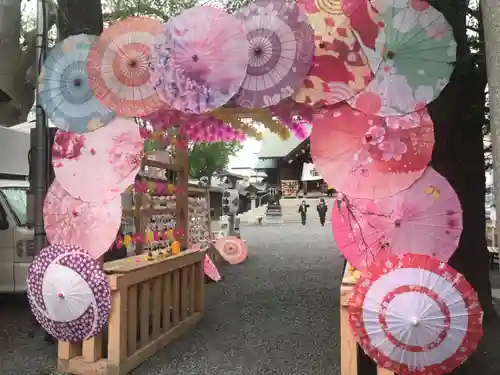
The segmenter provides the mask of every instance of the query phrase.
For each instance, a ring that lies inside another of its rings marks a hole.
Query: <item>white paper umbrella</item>
[[[73,342],[80,342],[99,334],[107,322],[111,307],[111,294],[109,285],[100,263],[76,245],[56,244],[45,248],[40,252],[29,267],[27,279],[27,294],[32,311],[36,319],[45,330],[58,340]]]
[[[380,367],[384,367],[400,375],[436,375],[449,373],[467,359],[475,350],[482,335],[482,313],[477,294],[463,276],[446,264],[428,256],[409,254],[396,256],[382,263],[371,266],[365,276],[360,279],[352,292],[348,303],[349,321],[360,345],[370,357],[374,359]]]

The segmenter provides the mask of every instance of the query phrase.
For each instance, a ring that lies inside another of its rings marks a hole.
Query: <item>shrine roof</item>
[[[287,140],[283,140],[277,135],[273,133],[268,129],[264,129],[263,133],[262,146],[261,150],[257,156],[260,159],[259,162],[263,159],[278,159],[286,157],[291,152],[296,149],[299,145],[306,140],[300,140],[292,134]],[[312,127],[307,125],[307,135],[309,136],[311,132]],[[259,165],[260,168],[264,168],[262,167]]]

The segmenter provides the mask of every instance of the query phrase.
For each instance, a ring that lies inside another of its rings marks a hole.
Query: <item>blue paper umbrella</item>
[[[50,52],[45,62],[40,78],[40,102],[47,114],[57,127],[63,130],[78,133],[87,133],[105,125],[115,117],[115,113],[108,109],[95,98],[88,84],[88,78],[86,66],[88,54],[97,37],[90,35],[81,34],[71,36],[56,45]]]

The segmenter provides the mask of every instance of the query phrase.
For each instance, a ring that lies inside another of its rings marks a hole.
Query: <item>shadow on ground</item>
[[[334,245],[330,228],[311,222],[305,227],[295,224],[280,226],[244,226],[241,233],[247,241],[250,255],[246,262],[238,266],[226,266],[221,269],[225,279],[219,284],[208,284],[206,294],[207,308],[205,317],[195,329],[170,345],[134,371],[133,375],[169,374],[192,375],[339,375],[339,290],[343,261]],[[0,297],[0,375],[43,375],[56,374],[56,346],[44,343],[42,331],[37,331],[34,338],[29,336],[33,332],[31,316],[25,297]],[[500,351],[499,347],[500,319],[485,328],[485,336],[476,354],[460,374],[497,375],[500,368]],[[500,289],[500,272],[496,270],[491,272],[493,286]],[[360,375],[372,375],[362,371]]]

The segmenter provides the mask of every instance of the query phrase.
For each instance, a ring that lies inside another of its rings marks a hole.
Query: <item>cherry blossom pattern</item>
[[[400,375],[438,375],[450,373],[467,359],[476,349],[482,335],[482,321],[483,315],[477,294],[463,276],[446,264],[428,256],[408,253],[398,255],[373,265],[357,283],[348,301],[349,323],[361,347],[380,366]]]
[[[373,6],[379,10],[383,26],[385,43],[382,48],[378,47],[377,54],[373,55],[374,59],[371,65],[377,65],[374,78],[363,92],[350,99],[349,103],[357,109],[369,114],[381,116],[391,116],[404,115],[423,108],[437,97],[446,85],[453,71],[456,57],[456,43],[453,37],[452,29],[442,14],[423,0],[372,0]]]
[[[48,190],[44,203],[44,221],[47,237],[50,243],[71,243],[79,246],[96,259],[102,256],[111,246],[119,229],[121,223],[122,211],[121,197],[117,197],[109,201],[97,202],[85,202],[73,197],[65,191],[56,179]]]
[[[407,189],[389,197],[376,199],[360,199],[344,197],[332,210],[332,230],[339,250],[354,267],[362,272],[373,264],[393,255],[408,252],[429,255],[443,261],[448,261],[458,246],[462,230],[462,209],[457,195],[445,178],[429,167],[421,177]]]
[[[106,126],[84,135],[65,134],[61,130],[59,135],[55,137],[53,148],[52,161],[56,177],[60,185],[73,197],[89,202],[94,202],[113,199],[126,189],[134,180],[136,175],[140,168],[140,162],[143,154],[144,142],[139,131],[139,125],[132,119],[116,118]]]
[[[316,46],[312,69],[304,80],[302,88],[294,94],[293,99],[298,102],[309,104],[329,105],[338,103],[353,97],[359,92],[365,89],[373,78],[373,73],[368,56],[374,53],[377,38],[381,33],[377,12],[373,8],[368,0],[357,0],[350,5],[349,12],[342,12],[343,4],[339,1],[298,0],[297,4],[307,13],[309,22],[314,28]]]
[[[311,153],[318,171],[330,185],[353,197],[373,199],[391,195],[408,187],[422,174],[430,160],[434,143],[433,123],[426,109],[404,116],[384,118],[367,114],[352,108],[345,103],[325,110],[314,118],[311,136]]]
[[[55,244],[43,249],[35,258],[28,270],[27,283],[27,295],[33,314],[40,325],[55,338],[62,341],[79,342],[98,335],[107,322],[111,307],[111,294],[108,282],[99,262],[76,245],[60,244]],[[74,296],[78,301],[78,306],[70,308],[72,297],[72,291],[68,290],[66,295],[58,290],[65,290],[64,286],[69,284],[77,287],[73,289],[87,293]],[[64,309],[69,310],[71,316],[77,310],[82,312],[79,316],[69,320],[68,313],[64,314]],[[88,305],[82,306],[81,301],[91,301]],[[59,317],[66,318],[61,321]]]

